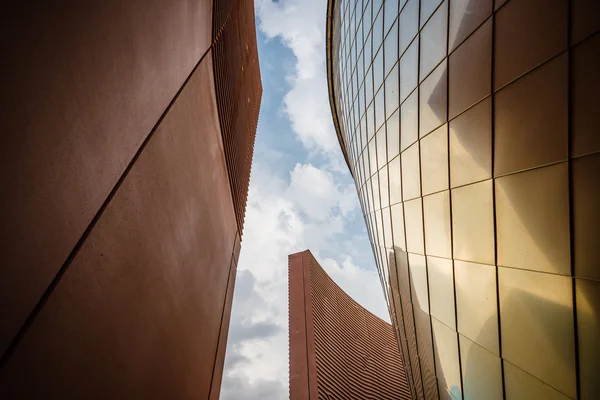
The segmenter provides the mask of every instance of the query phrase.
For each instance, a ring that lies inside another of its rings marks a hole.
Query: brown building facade
[[[597,259],[600,236],[600,136],[596,121],[600,83],[600,1],[587,0],[329,0],[327,25],[327,54],[330,102],[339,140],[355,182],[401,351],[413,399],[600,399],[600,270]]]
[[[245,207],[250,167],[262,90],[258,62],[252,1],[173,0],[152,2],[111,0],[102,2],[14,2],[3,8],[0,26],[2,37],[0,128],[1,175],[0,274],[0,398],[218,398]]]
[[[392,326],[366,310],[345,293],[327,274],[317,262],[309,250],[289,255],[289,316],[290,400],[345,399],[410,399],[410,393]]]

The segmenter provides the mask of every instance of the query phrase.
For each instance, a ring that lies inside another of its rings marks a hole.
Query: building
[[[290,369],[290,400],[342,399],[410,399],[410,393],[400,357],[394,330],[391,325],[372,314],[357,303],[332,280],[317,262],[309,250],[289,255],[289,335]]]
[[[174,0],[158,2],[110,0],[96,3],[84,2],[12,2],[3,9],[0,26],[2,40],[0,134],[2,204],[0,225],[2,264],[0,271],[0,398],[219,398],[219,393],[258,113],[262,91],[257,55],[253,1]]]
[[[327,63],[331,109],[340,144],[355,182],[400,348],[413,399],[475,399],[591,399],[600,398],[600,271],[596,259],[600,233],[600,178],[600,137],[593,118],[598,114],[597,95],[600,91],[600,3],[589,0],[387,0],[329,0],[327,20]]]

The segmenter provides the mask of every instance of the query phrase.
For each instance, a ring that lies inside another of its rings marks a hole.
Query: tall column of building
[[[600,3],[588,0],[329,0],[327,20],[327,62],[331,108],[338,138],[354,179],[361,204],[413,397],[420,399],[515,399],[519,398],[594,399],[600,397],[600,268],[596,265],[600,220],[597,204],[600,199],[600,137],[595,121],[600,83]]]
[[[252,1],[181,0],[160,2],[110,0],[102,2],[12,2],[4,7],[0,25],[2,44],[0,131],[2,205],[0,283],[0,398],[218,398],[258,112],[262,90],[257,55]]]

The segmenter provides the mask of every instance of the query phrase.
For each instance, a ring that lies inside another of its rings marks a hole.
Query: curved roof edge
[[[335,98],[333,79],[333,59],[332,55],[333,25],[333,13],[336,0],[328,0],[327,6],[326,27],[326,59],[327,77],[329,100],[333,121],[339,143],[347,165],[351,175],[353,175],[349,160],[343,135],[341,131]]]

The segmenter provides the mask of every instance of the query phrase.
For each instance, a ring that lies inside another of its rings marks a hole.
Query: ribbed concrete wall
[[[410,393],[398,349],[392,326],[364,309],[344,292],[323,270],[309,251],[289,255],[290,353],[290,396],[292,400],[311,399],[410,399]]]

